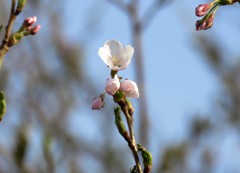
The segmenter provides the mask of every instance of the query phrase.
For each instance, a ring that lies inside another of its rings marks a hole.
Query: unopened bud
[[[210,4],[200,4],[197,8],[196,6],[195,12],[196,16],[200,17],[205,15],[210,8],[211,7]]]
[[[106,82],[105,88],[106,92],[110,95],[113,95],[119,90],[120,86],[120,82],[116,74],[114,77],[115,78],[108,78]]]
[[[33,35],[37,34],[39,31],[41,27],[41,25],[36,25],[38,26],[34,26],[34,27],[30,29],[30,34]]]
[[[207,18],[203,18],[202,20],[198,20],[196,23],[196,29],[197,31],[202,30],[206,30],[212,27],[214,18],[214,14],[212,14]]]
[[[120,86],[120,90],[124,93],[126,97],[137,98],[139,97],[139,93],[137,84],[133,81],[127,79],[125,80],[122,82],[121,82]]]
[[[37,17],[35,16],[31,17],[29,17],[24,20],[23,25],[25,27],[28,29],[30,29],[30,27],[34,25],[36,23],[37,19]]]
[[[100,96],[93,99],[92,106],[92,110],[99,110],[104,107],[105,103],[104,100],[104,95],[100,95]]]

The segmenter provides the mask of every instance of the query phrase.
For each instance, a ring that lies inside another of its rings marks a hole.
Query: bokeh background
[[[115,105],[110,97],[106,97],[106,105],[101,111],[91,111],[91,105],[92,99],[104,91],[104,85],[110,71],[98,56],[97,52],[107,39],[115,39],[135,47],[135,53],[131,65],[124,71],[119,73],[122,77],[134,80],[140,85],[140,99],[132,99],[135,110],[135,131],[137,141],[150,150],[153,156],[153,172],[158,173],[240,173],[240,51],[239,47],[240,25],[238,18],[240,14],[239,4],[219,8],[215,16],[214,25],[210,30],[195,32],[195,22],[197,18],[194,14],[196,5],[208,1],[130,0],[126,1],[116,0],[93,0],[85,1],[71,0],[67,1],[59,0],[29,0],[23,12],[18,18],[14,26],[14,30],[18,29],[25,17],[36,15],[38,19],[38,24],[42,25],[41,31],[35,36],[26,38],[18,45],[11,49],[4,60],[0,75],[0,89],[5,91],[7,98],[7,112],[3,120],[0,124],[0,173],[39,173],[43,172],[70,173],[127,173],[134,164],[130,151],[126,143],[115,128],[113,110]],[[0,0],[0,24],[5,25],[7,21],[11,2],[7,0]],[[131,7],[129,12],[125,7]],[[138,27],[143,27],[142,32]]]

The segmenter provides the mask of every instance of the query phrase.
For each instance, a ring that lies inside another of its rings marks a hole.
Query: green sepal
[[[117,103],[122,102],[120,101],[124,102],[125,98],[125,96],[123,92],[119,90],[113,95],[113,100]]]
[[[2,121],[3,117],[6,112],[6,99],[5,98],[4,93],[2,90],[0,93],[0,121]]]

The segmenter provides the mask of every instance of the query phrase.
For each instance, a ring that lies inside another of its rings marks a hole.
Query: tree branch
[[[8,42],[9,38],[13,25],[14,22],[16,18],[15,10],[16,2],[15,0],[12,0],[12,2],[10,14],[8,23],[6,27],[5,36],[3,41],[2,46]]]
[[[124,114],[127,121],[127,124],[130,135],[130,139],[126,138],[125,139],[128,143],[130,149],[131,149],[135,162],[137,168],[139,172],[139,173],[143,173],[142,170],[138,154],[138,150],[134,134],[133,121],[133,112],[131,113],[129,112],[129,108],[127,106],[126,102],[118,102],[119,106],[120,104],[121,109]]]

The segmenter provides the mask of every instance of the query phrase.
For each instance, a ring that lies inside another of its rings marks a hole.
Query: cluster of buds
[[[6,28],[5,33],[4,40],[3,40],[1,45],[0,46],[0,69],[3,60],[5,56],[11,47],[17,44],[21,41],[24,36],[37,34],[41,27],[42,26],[38,25],[34,26],[37,20],[36,16],[26,18],[21,26],[18,31],[11,33],[13,25],[17,16],[21,13],[23,9],[26,4],[27,0],[18,0],[16,6],[16,1],[14,0],[12,2],[10,16],[9,14],[9,19],[8,23],[5,28]],[[3,91],[0,91],[0,120],[1,122],[6,111],[6,100]],[[0,27],[0,31],[1,33],[3,27],[1,24]]]
[[[25,19],[22,25],[22,29],[26,30],[25,31],[25,34],[33,35],[37,34],[41,27],[40,25],[33,26],[36,22],[37,21],[37,17],[35,16],[31,17],[29,17]]]
[[[6,27],[4,39],[2,42],[2,44],[0,46],[0,69],[4,57],[9,50],[9,48],[17,44],[22,40],[24,36],[33,35],[37,34],[41,27],[42,26],[38,25],[34,26],[37,20],[36,16],[26,18],[23,23],[20,27],[16,32],[11,33],[12,28],[16,18],[21,12],[23,9],[27,1],[28,0],[18,0],[17,6],[15,1],[12,1],[12,7],[8,23]],[[1,31],[1,30],[3,26],[0,26],[0,33]]]
[[[13,33],[10,38],[8,44],[9,48],[10,47],[19,43],[24,36],[33,35],[37,34],[39,31],[41,27],[40,25],[36,25],[34,26],[35,22],[36,24],[37,18],[36,16],[32,16],[34,17],[29,17],[25,19],[22,25],[17,32]]]
[[[93,110],[97,110],[101,109],[104,105],[104,98],[105,94],[111,95],[114,98],[121,96],[124,97],[137,98],[139,97],[139,93],[137,84],[133,81],[128,79],[121,81],[122,77],[118,76],[117,73],[119,70],[123,70],[128,67],[131,61],[132,56],[133,56],[134,49],[130,46],[124,46],[118,41],[114,40],[110,40],[105,42],[104,46],[99,49],[98,53],[100,57],[103,61],[111,70],[111,77],[110,77],[106,80],[105,87],[105,92],[93,100],[92,107]]]
[[[196,25],[196,29],[197,31],[202,30],[206,30],[212,27],[215,14],[219,6],[231,5],[232,4],[236,2],[240,2],[240,0],[215,0],[211,2],[206,4],[201,4],[197,7],[196,7],[195,11],[195,15],[199,17],[205,16],[200,20],[197,20]]]

